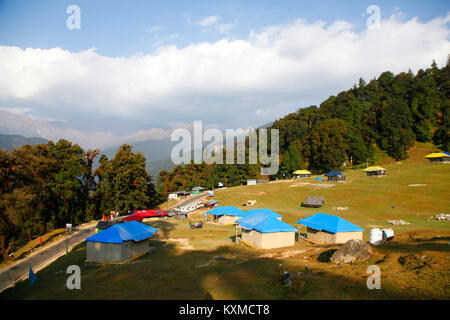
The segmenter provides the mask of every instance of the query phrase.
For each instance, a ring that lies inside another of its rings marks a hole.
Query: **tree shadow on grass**
[[[94,265],[86,264],[86,247],[84,243],[76,246],[68,256],[63,256],[46,268],[38,272],[35,284],[31,287],[28,279],[7,290],[0,294],[0,299],[107,299],[196,300],[223,299],[242,300],[293,299],[445,299],[445,292],[421,293],[416,295],[406,288],[383,283],[381,290],[369,290],[366,285],[365,267],[345,266],[341,268],[331,264],[327,267],[326,262],[336,248],[331,248],[319,254],[317,260],[325,263],[321,266],[306,268],[306,262],[291,258],[287,260],[264,256],[265,250],[250,249],[243,246],[223,246],[210,250],[181,250],[176,244],[162,240],[152,240],[151,245],[156,247],[155,252],[121,265]],[[69,290],[65,285],[68,275],[65,271],[69,265],[79,265],[81,270],[81,290]],[[301,273],[302,279],[298,287],[289,288],[282,285],[281,276],[285,271],[294,274]],[[157,228],[168,237],[175,226],[168,221],[154,221],[149,224]]]

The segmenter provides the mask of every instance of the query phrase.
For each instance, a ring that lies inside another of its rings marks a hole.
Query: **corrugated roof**
[[[262,233],[289,232],[294,232],[298,230],[296,228],[284,222],[279,220],[275,217],[269,214],[261,213],[255,213],[235,221],[239,223],[240,227],[251,230],[256,230]]]
[[[97,242],[106,243],[115,243],[119,244],[131,240],[137,242],[148,238],[159,231],[157,229],[135,221],[132,221],[121,224],[117,224],[101,232],[87,238],[85,241]]]
[[[294,172],[292,173],[294,174],[311,174],[311,172],[307,170],[298,170]]]
[[[234,216],[240,216],[244,211],[236,207],[232,206],[220,206],[222,207],[217,207],[211,210],[207,211],[206,210],[206,214],[211,214],[215,216],[227,215]]]
[[[326,172],[325,176],[332,176],[345,175],[344,173],[337,171],[331,171],[327,173]]]
[[[323,197],[319,196],[307,196],[306,201],[305,200],[304,204],[317,205],[323,205],[324,201]]]
[[[450,157],[450,154],[446,152],[440,152],[438,153],[432,153],[426,156],[426,158],[437,158],[446,157]]]
[[[301,224],[313,229],[320,230],[324,230],[333,233],[344,232],[363,231],[365,230],[355,225],[340,217],[332,215],[322,213],[318,213],[314,215],[297,221],[297,224]]]
[[[368,167],[362,171],[369,172],[383,170],[387,170],[379,166],[370,166],[372,167]]]

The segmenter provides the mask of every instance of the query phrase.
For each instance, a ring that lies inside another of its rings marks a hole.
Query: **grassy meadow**
[[[338,215],[366,229],[364,236],[368,240],[370,227],[389,227],[395,230],[396,238],[375,248],[370,261],[356,264],[337,266],[326,261],[338,245],[315,245],[303,240],[297,241],[294,247],[268,250],[258,250],[234,244],[235,227],[206,224],[203,229],[191,230],[187,221],[179,221],[172,218],[146,223],[161,230],[158,238],[152,241],[155,251],[127,264],[110,266],[85,263],[86,256],[85,245],[81,244],[46,268],[37,273],[36,283],[32,288],[27,280],[1,293],[0,299],[256,299],[450,299],[450,227],[448,221],[425,220],[430,216],[449,211],[450,205],[450,165],[430,164],[423,158],[433,146],[421,144],[413,148],[410,159],[400,164],[387,160],[380,164],[389,172],[386,177],[367,177],[362,170],[346,170],[347,181],[343,183],[316,182],[313,178],[236,187],[216,191],[215,198],[223,205],[240,206],[248,200],[256,200],[257,204],[249,208],[269,208],[283,215],[283,220],[293,225],[298,219],[320,212]],[[64,270],[73,263],[81,267],[81,290],[68,290],[65,285],[68,275]],[[366,285],[368,266],[376,264],[381,268],[381,290],[369,290]],[[302,208],[301,203],[309,195],[324,196],[325,206],[319,209]],[[283,271],[301,272],[300,276],[294,279],[292,288],[284,288],[279,281]],[[396,226],[390,225],[385,221],[403,219],[411,224]],[[201,221],[201,212],[191,217],[193,221]],[[333,207],[349,207],[343,211],[332,211]],[[413,187],[409,184],[426,184]]]

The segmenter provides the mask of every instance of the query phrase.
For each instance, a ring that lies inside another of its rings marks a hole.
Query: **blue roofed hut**
[[[345,243],[349,240],[354,239],[363,239],[363,229],[338,216],[330,215],[322,213],[317,213],[317,214],[298,220],[297,223],[307,227],[307,239],[315,243],[325,244],[334,243]]]

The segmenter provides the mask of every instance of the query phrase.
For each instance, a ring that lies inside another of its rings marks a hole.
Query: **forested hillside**
[[[340,93],[336,96],[331,96],[318,107],[314,106],[300,109],[275,122],[272,127],[280,130],[281,167],[278,175],[289,174],[293,171],[306,166],[315,173],[342,169],[344,165],[376,162],[379,149],[396,160],[406,159],[408,149],[416,142],[433,142],[445,151],[449,149],[450,59],[446,66],[439,69],[434,62],[427,70],[419,70],[415,76],[411,71],[395,75],[390,72],[384,72],[377,78],[367,83],[362,79],[351,89]]]
[[[162,200],[156,191],[150,176],[145,168],[145,158],[139,153],[133,153],[129,145],[122,145],[110,161],[105,155],[100,158],[100,168],[93,170],[93,161],[99,154],[98,150],[83,151],[80,147],[62,139],[56,143],[50,142],[46,144],[26,145],[8,152],[0,150],[0,248],[2,257],[6,257],[12,245],[23,240],[29,240],[52,229],[64,227],[66,223],[80,224],[95,218],[101,218],[103,213],[108,213],[112,210],[125,214],[129,210],[143,209],[158,205]]]
[[[377,78],[367,83],[362,79],[351,89],[330,97],[319,105],[302,108],[274,122],[268,129],[279,129],[280,139],[280,169],[277,175],[271,176],[270,179],[291,177],[293,171],[300,169],[307,168],[314,173],[324,173],[331,170],[343,170],[347,167],[364,163],[375,164],[383,153],[397,160],[406,159],[408,149],[416,142],[432,142],[443,150],[449,150],[450,58],[446,66],[439,69],[434,61],[429,69],[418,71],[416,76],[410,71],[395,75],[390,72],[384,72]],[[173,191],[187,189],[199,185],[210,188],[220,182],[228,186],[244,184],[247,178],[259,178],[259,165],[200,165],[190,164],[176,167],[170,172],[164,170],[160,172],[158,180],[159,190],[164,194]]]

